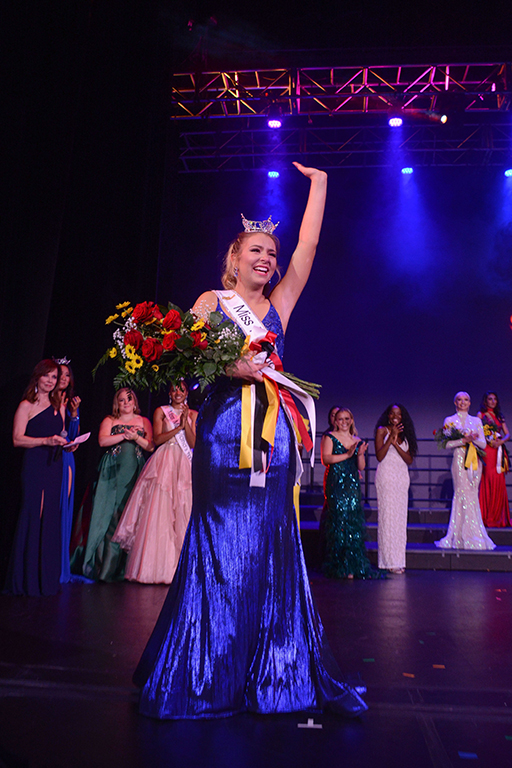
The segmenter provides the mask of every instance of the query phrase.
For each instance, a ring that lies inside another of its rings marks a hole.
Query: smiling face
[[[234,267],[238,269],[237,284],[264,286],[269,282],[276,269],[277,261],[276,246],[273,239],[268,235],[263,233],[255,233],[245,238],[239,251],[233,258]]]
[[[349,432],[353,424],[353,419],[350,413],[346,411],[342,410],[338,410],[335,416],[335,428],[343,432]]]
[[[60,374],[58,380],[58,389],[61,391],[66,390],[70,382],[70,373],[69,369],[67,365],[60,365]]]
[[[396,426],[402,423],[402,413],[400,407],[395,404],[390,410],[388,414],[388,421],[391,426]]]
[[[56,387],[59,377],[57,367],[40,376],[37,382],[38,391],[45,394],[49,394]]]
[[[468,393],[464,392],[459,392],[455,397],[454,401],[457,411],[468,412],[471,404],[471,401]]]
[[[173,406],[179,406],[185,402],[188,394],[187,388],[184,382],[182,382],[175,387],[171,386],[169,390],[169,395]]]

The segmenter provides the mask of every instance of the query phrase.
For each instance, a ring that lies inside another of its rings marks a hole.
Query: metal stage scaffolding
[[[172,77],[171,118],[179,135],[179,171],[183,173],[244,170],[270,170],[299,157],[309,164],[324,168],[353,168],[388,166],[398,162],[419,166],[509,166],[512,162],[512,70],[510,62],[484,63],[318,67],[176,72]],[[281,113],[283,124],[281,129],[268,129],[267,118],[270,108]],[[392,130],[386,122],[391,115],[403,117],[403,126]],[[443,114],[448,118],[445,124],[440,121]]]

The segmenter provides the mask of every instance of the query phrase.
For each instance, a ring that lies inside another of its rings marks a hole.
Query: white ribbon
[[[190,462],[192,461],[192,450],[188,444],[184,430],[179,430],[174,436],[178,445]],[[161,406],[165,416],[169,422],[174,428],[179,426],[181,414],[174,410],[172,406]]]

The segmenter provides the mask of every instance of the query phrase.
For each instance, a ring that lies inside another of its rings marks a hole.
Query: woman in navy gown
[[[265,488],[251,483],[251,469],[240,469],[242,385],[262,383],[261,366],[245,356],[216,384],[199,415],[193,463],[193,508],[178,568],[159,618],[135,674],[134,681],[141,686],[140,711],[156,718],[197,718],[220,717],[246,711],[266,714],[329,708],[353,717],[367,708],[357,693],[341,680],[341,674],[331,652],[312,599],[292,497],[298,459],[293,428],[286,408],[279,408],[273,450],[268,452]],[[299,240],[286,274],[267,299],[264,290],[276,270],[279,243],[276,237],[258,227],[240,234],[231,245],[226,257],[223,283],[227,293],[246,307],[264,327],[277,335],[275,342],[278,354],[282,356],[284,333],[291,313],[309,277],[322,223],[327,182],[326,173],[293,163],[310,182],[310,192],[299,235]],[[217,308],[229,315],[222,298],[210,291],[200,296],[193,310],[204,318]]]
[[[63,466],[61,493],[61,524],[62,546],[61,583],[66,583],[71,580],[70,563],[70,542],[73,519],[75,475],[74,448],[62,452]],[[59,376],[57,389],[65,414],[65,427],[67,439],[72,442],[78,435],[80,430],[79,407],[81,399],[74,394],[74,377],[68,359],[56,360],[59,365]]]
[[[38,596],[55,594],[59,591],[61,568],[61,532],[60,499],[62,476],[62,450],[58,447],[66,444],[66,439],[60,434],[64,428],[63,409],[56,389],[59,373],[58,365],[53,360],[47,359],[40,362],[35,368],[23,398],[15,413],[13,428],[13,443],[15,447],[25,448],[22,473],[22,489],[23,497],[6,584],[6,591],[13,594]]]

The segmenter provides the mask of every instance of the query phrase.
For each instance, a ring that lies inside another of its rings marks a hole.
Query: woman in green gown
[[[92,579],[104,581],[115,581],[123,578],[126,559],[126,554],[117,543],[111,541],[126,503],[145,461],[142,451],[150,451],[154,450],[152,427],[148,419],[140,415],[140,411],[135,393],[130,388],[121,388],[114,396],[112,415],[106,417],[101,423],[98,439],[100,446],[108,448],[99,465],[99,475],[94,495],[91,518],[83,562],[83,575]]]
[[[366,529],[362,506],[359,474],[365,467],[365,453],[368,445],[358,437],[352,413],[347,408],[342,408],[335,414],[333,430],[324,434],[321,445],[322,463],[327,467],[324,482],[324,490],[326,506],[323,528],[325,540],[325,549],[323,570],[326,575],[333,578],[364,579],[379,577],[385,574],[373,568],[369,562],[365,547]]]

